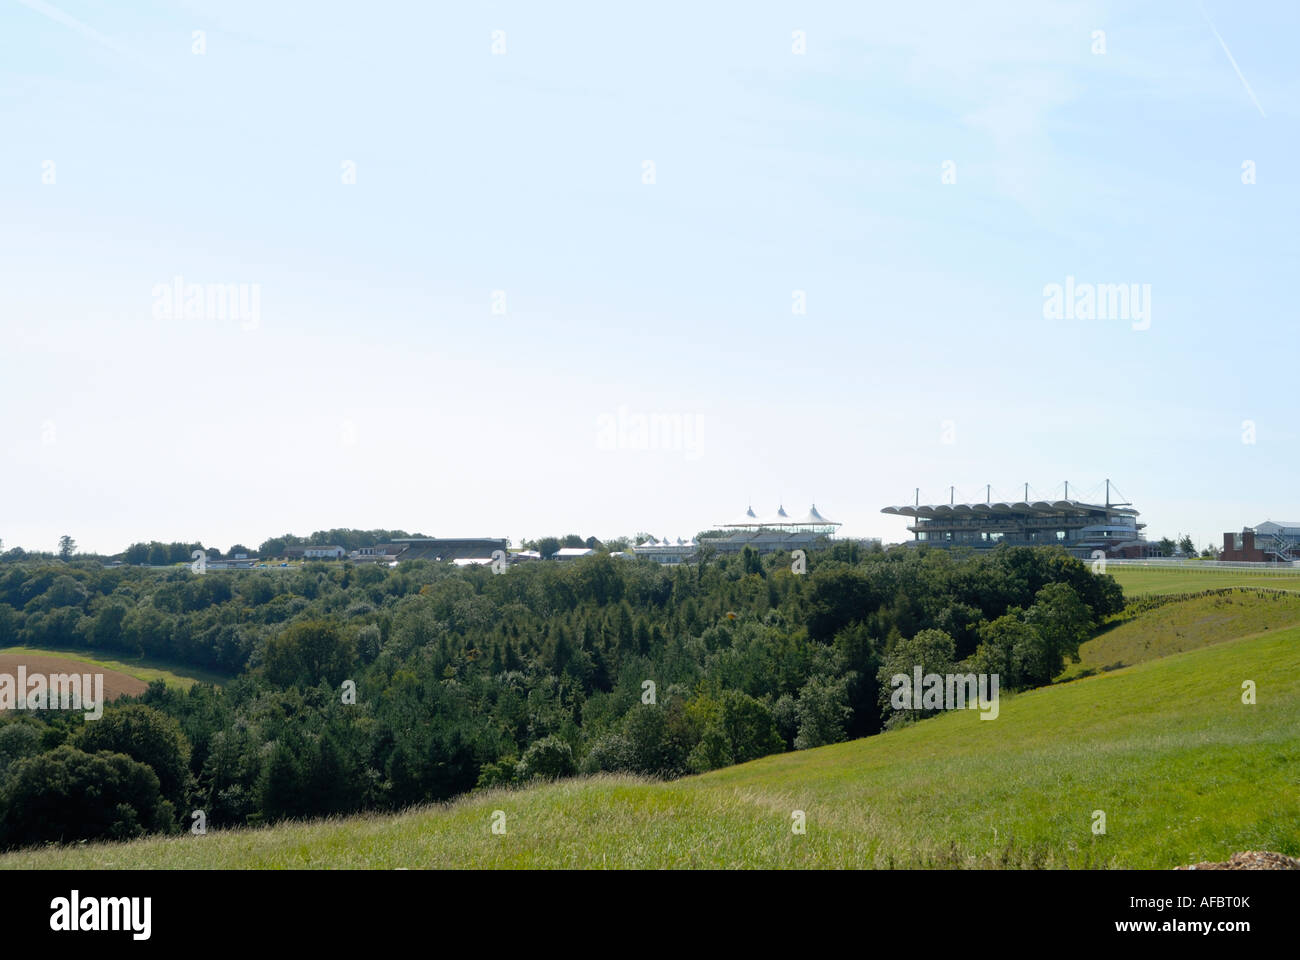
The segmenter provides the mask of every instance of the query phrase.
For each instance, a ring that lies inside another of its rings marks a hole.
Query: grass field
[[[170,687],[188,689],[194,682],[199,681],[220,685],[230,681],[230,676],[185,665],[179,665],[147,657],[136,658],[124,657],[118,659],[88,656],[86,650],[11,646],[0,648],[0,656],[18,655],[59,657],[107,670],[117,671],[143,681],[146,685],[156,679],[161,679]]]
[[[1067,683],[1003,698],[997,720],[981,720],[976,711],[957,711],[873,738],[781,755],[665,784],[622,777],[571,780],[518,791],[496,791],[392,816],[377,815],[114,844],[39,849],[0,856],[0,868],[605,867],[1116,867],[1167,868],[1255,848],[1300,855],[1300,626],[1219,642]],[[1258,705],[1242,704],[1242,681],[1257,683]],[[1149,627],[1170,616],[1172,604],[1144,615]],[[793,811],[804,811],[806,834],[792,833]],[[1093,833],[1095,811],[1105,812],[1105,834]],[[504,817],[505,834],[490,831],[496,810]],[[1256,627],[1258,611],[1246,614],[1240,629]]]
[[[103,667],[92,667],[86,661],[51,655],[45,652],[33,653],[0,653],[0,673],[17,678],[21,669],[25,669],[27,676],[42,674],[47,676],[63,674],[97,674],[102,678],[103,686],[102,691],[105,701],[111,701],[125,695],[137,696],[145,692],[147,685],[144,681],[120,671]],[[92,697],[98,695],[92,681],[90,686],[83,685],[79,688]]]
[[[1124,566],[1112,564],[1108,566],[1106,572],[1114,577],[1123,589],[1126,596],[1130,597],[1161,593],[1179,593],[1236,586],[1273,588],[1300,591],[1300,570],[1274,573],[1247,568],[1217,570],[1193,566]]]
[[[1169,604],[1119,625],[1080,646],[1080,663],[1068,665],[1059,680],[1133,664],[1241,637],[1290,626],[1300,626],[1300,594],[1230,590],[1223,593]]]

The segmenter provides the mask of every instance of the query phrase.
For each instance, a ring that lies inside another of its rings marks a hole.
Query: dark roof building
[[[495,550],[507,551],[507,542],[505,538],[407,538],[395,540],[393,546],[404,547],[397,555],[402,560],[422,559],[447,561],[459,559],[481,559],[490,560]]]

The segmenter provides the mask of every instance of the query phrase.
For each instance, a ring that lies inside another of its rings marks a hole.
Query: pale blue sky
[[[442,535],[688,535],[741,512],[818,507],[850,533],[902,539],[904,521],[878,514],[888,504],[984,491],[1087,492],[1111,476],[1158,535],[1192,532],[1199,544],[1264,518],[1299,520],[1296,394],[1297,5],[1289,3],[1053,3],[403,4],[0,0],[0,444],[4,544],[51,550],[63,532],[104,553],[137,539],[200,540],[218,546],[334,526],[399,527]],[[1150,284],[1150,329],[1119,319],[1043,319],[1045,284],[1082,282]],[[259,285],[257,320],[155,316],[155,287],[179,275],[186,283]],[[620,412],[682,416],[700,430],[647,450],[602,441],[599,425]],[[792,313],[793,291],[806,291],[807,314]],[[192,53],[193,30],[205,31],[206,53]]]

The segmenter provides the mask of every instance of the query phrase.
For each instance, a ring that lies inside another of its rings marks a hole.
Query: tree
[[[58,551],[58,555],[61,560],[67,561],[71,559],[75,552],[76,548],[76,543],[74,539],[68,535],[64,535],[59,539]]]
[[[339,686],[353,668],[355,656],[354,644],[332,621],[316,620],[294,624],[267,643],[263,661],[266,676],[273,683],[282,687],[313,687],[324,681],[330,686]]]
[[[843,741],[846,737],[846,726],[851,716],[847,686],[849,678],[843,677],[835,678],[814,674],[800,690],[797,703],[798,731],[794,741],[795,749],[806,749]]]
[[[1192,558],[1196,556],[1197,552],[1193,541],[1191,535],[1183,535],[1178,542],[1178,547],[1187,557]]]
[[[835,656],[836,673],[850,678],[848,685],[849,703],[853,713],[847,732],[850,737],[860,737],[879,732],[882,718],[878,706],[878,672],[880,661],[877,646],[865,625],[858,624],[846,628],[835,635],[832,646]]]
[[[283,741],[277,741],[271,751],[257,785],[257,792],[260,809],[268,820],[278,820],[303,814],[306,809],[303,771],[300,763],[291,749]]]
[[[26,757],[42,753],[42,733],[45,728],[39,722],[24,717],[13,722],[0,724],[0,783],[3,783],[8,769],[12,764]]]
[[[1033,684],[1026,679],[1027,674],[1040,675],[1047,671],[1047,659],[1043,649],[1044,642],[1038,631],[1023,621],[1017,610],[1000,617],[980,628],[980,645],[965,665],[968,671],[998,676],[1000,689],[1009,691],[1022,689]]]
[[[863,571],[840,564],[825,564],[808,576],[811,581],[807,604],[807,625],[810,638],[828,642],[844,627],[864,619],[879,608],[881,599]]]
[[[0,821],[0,843],[17,846],[48,842],[103,839],[122,840],[173,827],[174,810],[160,795],[158,776],[148,766],[119,753],[100,752],[92,755],[67,744],[45,753],[23,759],[13,765],[12,776],[4,792],[4,811]]]
[[[947,675],[955,672],[955,641],[943,630],[927,629],[919,632],[912,638],[897,640],[887,654],[878,672],[879,698],[887,728],[892,728],[908,722],[935,714],[936,710],[915,709],[898,707],[894,704],[895,691],[908,690],[914,695],[906,698],[910,702],[921,693],[913,689],[916,668],[920,667],[922,677],[930,674]],[[892,681],[899,675],[906,677],[908,686],[902,687]]]
[[[182,732],[177,720],[143,703],[108,708],[97,722],[86,722],[75,744],[88,753],[103,751],[123,754],[149,767],[157,775],[161,795],[178,809],[184,808],[190,786],[190,744]]]
[[[1025,622],[1037,630],[1044,642],[1043,657],[1028,673],[1025,679],[1034,684],[1046,684],[1063,669],[1066,658],[1078,663],[1078,648],[1092,633],[1093,619],[1090,611],[1070,586],[1064,583],[1053,583],[1045,586],[1036,594],[1034,605],[1026,612]]]
[[[110,600],[101,606],[94,618],[89,633],[90,645],[97,647],[118,647],[123,645],[123,626],[128,610],[126,604],[117,600]]]
[[[778,733],[772,713],[763,702],[736,690],[724,690],[717,699],[699,697],[688,706],[687,712],[701,728],[700,740],[689,756],[692,770],[700,772],[737,763],[742,763],[783,750],[784,744]]]
[[[669,705],[634,705],[624,719],[622,737],[625,750],[622,759],[626,770],[651,776],[676,777],[688,772],[688,754],[694,746],[684,712],[677,703]]]
[[[1169,557],[1173,556],[1176,546],[1175,542],[1167,537],[1159,539],[1158,543],[1162,556]]]

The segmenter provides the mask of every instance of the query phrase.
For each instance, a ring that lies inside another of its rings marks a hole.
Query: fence
[[[1141,567],[1179,572],[1202,571],[1217,572],[1246,572],[1264,575],[1295,576],[1300,572],[1300,562],[1197,561],[1193,561],[1165,558],[1153,558],[1149,559],[1109,559],[1105,561],[1107,567]]]

